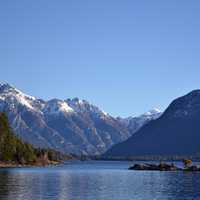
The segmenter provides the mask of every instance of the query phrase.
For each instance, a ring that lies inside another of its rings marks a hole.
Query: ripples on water
[[[168,172],[155,172],[133,171],[128,171],[127,169],[130,163],[126,162],[73,162],[59,167],[43,168],[0,169],[0,200],[80,200],[200,200],[200,173]]]

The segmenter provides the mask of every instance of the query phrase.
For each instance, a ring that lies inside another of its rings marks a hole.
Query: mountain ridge
[[[96,106],[91,104],[85,100],[81,100],[77,98],[62,100],[58,99],[44,100],[25,94],[13,86],[11,86],[7,83],[0,84],[0,111],[7,113],[11,125],[16,133],[24,140],[38,147],[46,147],[61,151],[65,153],[83,154],[86,155],[90,154],[94,155],[103,153],[110,147],[115,144],[123,141],[129,138],[135,131],[134,126],[130,130],[128,125],[130,121],[126,126],[123,122],[103,111]],[[151,120],[151,117],[154,118],[154,114],[150,115],[141,122],[137,129]]]

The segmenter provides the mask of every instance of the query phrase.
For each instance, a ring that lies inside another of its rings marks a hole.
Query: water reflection
[[[6,198],[4,199],[8,199],[6,197],[8,196],[9,192],[9,184],[10,186],[9,182],[10,184],[9,179],[9,172],[6,172],[6,171],[0,174],[0,200],[1,199],[2,199],[1,197],[3,196]]]
[[[197,173],[187,172],[183,172],[175,173],[172,172],[165,175],[165,181],[164,179],[161,183],[163,184],[163,192],[168,194],[169,197],[179,199],[186,199],[190,200],[200,199],[200,187],[197,186],[200,184],[200,179],[199,181],[200,175],[200,173],[196,172]]]
[[[123,163],[118,163],[119,165],[117,170],[116,163],[109,163],[99,166],[100,163],[95,164],[93,163],[89,168],[86,164],[85,167],[81,164],[63,166],[62,168],[42,169],[14,169],[0,170],[0,199],[11,200],[58,200],[133,200],[147,200],[151,199],[156,200],[175,200],[200,200],[200,173],[165,172],[137,172],[125,170],[128,166],[127,163]]]

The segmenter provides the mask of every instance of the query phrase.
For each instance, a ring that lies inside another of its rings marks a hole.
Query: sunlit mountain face
[[[33,97],[24,93],[7,83],[0,83],[0,111],[5,112],[8,116],[12,127],[19,137],[28,142],[38,147],[48,147],[67,153],[71,153],[81,155],[95,155],[103,153],[115,144],[119,143],[127,139],[144,125],[153,119],[160,117],[161,113],[158,109],[152,110],[138,117],[120,118],[116,118],[103,111],[96,106],[91,104],[87,101],[78,99],[78,98],[62,100],[58,99],[54,99],[47,101]]]

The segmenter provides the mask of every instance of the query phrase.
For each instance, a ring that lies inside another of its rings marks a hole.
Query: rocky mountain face
[[[200,155],[200,90],[195,90],[184,96],[177,99],[173,101],[162,115],[161,117],[157,119],[150,122],[144,126],[126,141],[116,145],[106,152],[105,156],[111,156],[113,157],[118,156],[139,156],[160,155],[171,156]]]
[[[113,117],[86,101],[77,98],[64,100],[54,99],[46,101],[27,95],[14,87],[6,83],[0,84],[0,112],[5,112],[8,116],[11,125],[17,135],[25,141],[32,144],[37,147],[48,147],[63,152],[68,153],[90,155],[100,154],[104,152],[113,145],[123,141],[127,139],[139,129],[142,125],[159,116],[160,111],[149,113],[136,118],[121,119]]]

